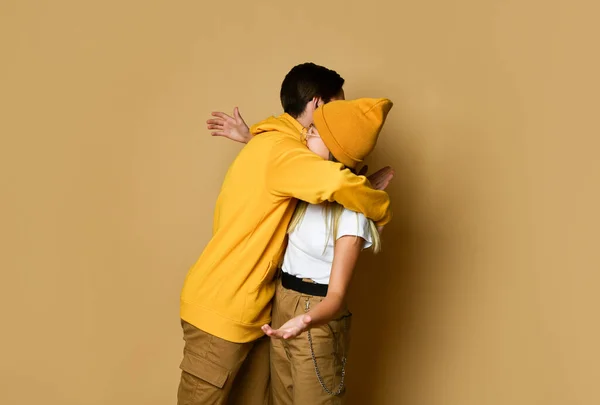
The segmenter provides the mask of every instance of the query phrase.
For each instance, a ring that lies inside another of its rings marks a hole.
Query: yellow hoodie
[[[203,331],[232,342],[247,342],[257,339],[263,334],[260,327],[270,322],[271,302],[275,288],[274,277],[282,255],[287,227],[295,208],[296,198],[315,204],[327,201],[336,201],[353,211],[361,212],[382,226],[391,219],[388,193],[372,189],[365,177],[355,175],[338,163],[324,160],[307,149],[301,139],[302,125],[286,113],[278,117],[272,117],[252,127],[250,132],[255,136],[241,151],[228,170],[215,209],[212,237],[199,259],[187,274],[181,296],[180,317]]]

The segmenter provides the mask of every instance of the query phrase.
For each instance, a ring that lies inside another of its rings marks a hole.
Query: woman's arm
[[[322,325],[340,317],[341,311],[345,309],[346,296],[357,260],[360,252],[364,246],[365,240],[359,237],[353,236],[343,236],[337,240],[334,250],[334,257],[327,295],[322,301],[306,314],[311,318],[310,326],[313,327]]]
[[[327,295],[324,299],[307,313],[296,317],[287,322],[278,329],[274,330],[268,324],[262,327],[263,332],[269,336],[277,338],[289,339],[297,336],[309,328],[320,326],[340,317],[343,314],[339,313],[345,308],[345,303],[346,295],[359,254],[366,240],[356,236],[343,236],[337,240],[334,250],[334,257]]]

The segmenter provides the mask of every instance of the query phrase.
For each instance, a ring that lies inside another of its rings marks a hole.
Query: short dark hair
[[[320,97],[324,102],[328,102],[342,91],[344,80],[337,72],[312,63],[303,63],[292,68],[284,79],[281,87],[280,96],[282,106],[285,112],[296,118],[304,112],[306,105],[315,97]]]

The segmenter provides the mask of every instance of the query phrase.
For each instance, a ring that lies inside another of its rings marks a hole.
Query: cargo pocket
[[[180,366],[182,373],[178,394],[178,404],[183,405],[197,403],[203,399],[203,395],[207,395],[207,400],[216,391],[223,388],[227,380],[229,374],[228,370],[208,360],[193,353],[186,351]]]
[[[352,324],[352,313],[348,311],[341,319],[337,320],[334,329],[334,335],[336,335],[336,352],[339,354],[343,354],[346,358],[350,349],[351,326]]]

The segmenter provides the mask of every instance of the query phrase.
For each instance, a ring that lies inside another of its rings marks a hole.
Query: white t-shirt
[[[299,278],[308,278],[320,284],[328,284],[334,256],[334,250],[333,229],[328,229],[331,236],[327,237],[327,224],[323,205],[309,205],[301,221],[294,230],[290,233],[282,267],[282,271]],[[363,249],[369,248],[372,244],[369,228],[369,222],[363,214],[344,209],[339,221],[337,236],[338,240],[343,236],[359,236],[365,240]]]

